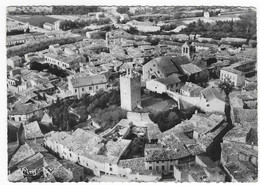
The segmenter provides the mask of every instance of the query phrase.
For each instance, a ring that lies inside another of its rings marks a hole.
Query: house
[[[44,56],[46,62],[50,64],[51,65],[55,65],[61,68],[62,69],[69,69],[76,65],[77,65],[82,62],[83,64],[86,60],[85,57],[82,56],[77,54],[73,55],[66,55],[65,53],[57,54],[53,53],[49,53]]]
[[[136,181],[137,178],[138,180],[138,182],[155,182],[160,180],[161,178],[161,174],[155,171],[151,171],[145,168],[145,158],[143,157],[139,158],[137,158],[121,160],[120,161],[118,165],[119,167],[124,168],[132,169],[128,177],[129,180]]]
[[[22,64],[22,58],[18,56],[13,56],[15,57],[8,58],[7,61],[7,65],[11,67],[11,68],[20,67]]]
[[[195,84],[188,82],[186,82],[185,85],[182,86],[180,90],[180,93],[185,96],[190,97],[199,97],[201,94],[201,90],[202,92],[203,88]]]
[[[58,20],[54,22],[54,29],[56,30],[60,30],[60,28],[61,20]]]
[[[232,66],[224,67],[220,70],[220,79],[221,81],[225,81],[226,79],[230,79],[230,80],[234,85],[236,87],[240,87],[244,86],[245,80],[245,75],[242,71],[238,70],[231,65]]]
[[[35,122],[32,122],[23,126],[24,128],[24,132],[25,140],[28,142],[33,143],[37,143],[42,144],[43,142],[43,138],[44,136],[41,130],[37,121],[33,121]]]
[[[161,78],[149,80],[146,81],[146,89],[147,89],[151,91],[156,92],[160,94],[168,92],[167,91],[167,90],[175,92],[179,92],[183,84],[180,79],[179,79],[177,75],[173,74],[165,78]]]
[[[224,43],[228,44],[237,43],[245,44],[247,41],[247,39],[239,38],[225,37],[227,38],[221,38],[220,43]]]
[[[105,74],[99,74],[97,75],[92,75],[88,76],[84,75],[71,77],[68,79],[68,88],[75,96],[76,94],[78,98],[80,98],[86,93],[92,94],[95,93],[101,89],[106,90],[107,90],[107,86],[109,81],[108,76]]]
[[[157,144],[145,144],[145,167],[151,171],[156,171],[162,174],[173,175],[178,175],[174,169],[174,166],[181,164],[186,164],[195,161],[197,155],[201,155],[206,153],[210,153],[214,152],[214,148],[222,138],[227,131],[227,124],[228,123],[224,122],[223,116],[212,114],[208,117],[201,114],[194,114],[190,120],[186,120],[177,125],[171,129],[166,131],[162,133],[159,139]],[[187,164],[186,172],[190,170]]]
[[[202,96],[206,99],[207,105],[206,104],[208,111],[209,111],[225,113],[225,100],[222,95],[216,88],[212,87],[208,87],[201,91]]]
[[[31,117],[35,116],[40,117],[43,115],[43,111],[49,106],[47,103],[41,102],[32,102],[30,101],[25,103],[19,102],[13,105],[11,105],[10,109],[8,112],[8,118],[13,120],[17,122],[25,122]]]
[[[18,164],[27,158],[31,157],[31,156],[35,155],[35,153],[26,142],[25,144],[21,145],[17,151],[16,152],[11,159],[8,164],[8,167],[11,172],[16,168],[17,164]]]
[[[53,24],[46,22],[43,24],[43,28],[49,30],[54,30],[55,28]]]
[[[175,40],[180,41],[185,41],[189,40],[189,35],[183,34],[173,34],[170,36],[171,40],[177,41]]]
[[[209,11],[205,11],[204,10],[203,15],[205,18],[209,18],[210,16],[210,15]]]
[[[181,67],[186,75],[187,75],[188,79],[187,80],[191,82],[199,82],[204,81],[208,79],[208,74],[206,69],[202,69],[196,65],[192,63],[187,63],[189,64],[185,64],[181,65]]]
[[[143,80],[147,80],[159,78],[164,78],[174,73],[179,74],[184,74],[184,72],[182,68],[181,69],[181,65],[190,63],[188,58],[186,56],[178,57],[164,56],[166,57],[158,57],[150,61],[143,66],[143,77],[142,75]]]
[[[195,49],[195,52],[198,52],[213,49],[211,50],[216,50],[217,52],[218,46],[217,44],[204,43],[198,42],[192,42],[191,47],[192,45]]]
[[[33,179],[39,179],[42,173],[43,161],[43,155],[40,153],[36,153],[36,154],[24,160],[18,164],[17,163],[17,168],[20,169],[22,169],[24,176],[28,178],[29,181],[33,181]]]
[[[59,163],[61,163],[63,167],[67,170],[67,173],[68,171],[71,177],[72,175],[72,179],[71,181],[75,182],[79,182],[84,180],[85,179],[83,167],[76,164],[67,160],[59,160]]]
[[[203,41],[210,42],[214,41],[215,40],[211,38],[201,37],[197,37],[199,38],[195,38],[200,42],[205,42]]]
[[[255,148],[250,145],[247,145],[242,143],[236,142],[225,142],[221,144],[221,157],[220,161],[223,166],[225,171],[228,175],[230,181],[233,182],[256,182],[258,178],[257,168],[258,160],[257,149],[253,149]]]
[[[175,166],[174,167],[174,176],[178,182],[225,182],[225,174],[209,157],[201,155],[197,155],[195,158],[195,161],[183,164],[179,164]]]

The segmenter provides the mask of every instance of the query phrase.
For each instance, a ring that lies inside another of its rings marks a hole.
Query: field
[[[45,22],[52,23],[53,23],[58,20],[58,19],[42,15],[21,15],[17,16],[11,16],[9,17],[18,21],[25,22],[23,23],[29,22],[30,25],[41,27]]]

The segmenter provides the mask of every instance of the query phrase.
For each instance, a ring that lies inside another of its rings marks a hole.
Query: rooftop
[[[16,152],[11,159],[9,163],[9,168],[10,168],[16,165],[20,162],[31,156],[33,156],[35,153],[29,146],[26,142],[25,144],[21,145],[19,149]]]
[[[106,75],[104,74],[97,74],[99,75],[94,75],[83,77],[76,77],[71,79],[71,82],[74,88],[81,87],[89,86],[93,85],[100,84],[108,83],[108,79]]]
[[[181,65],[182,68],[186,74],[190,75],[202,72],[202,69],[194,64],[193,63],[189,63],[187,64]]]
[[[182,90],[189,91],[190,92],[196,90],[202,91],[204,89],[196,84],[188,82],[186,82],[184,86],[181,87]]]
[[[171,75],[165,78],[162,78],[156,79],[156,81],[161,82],[163,84],[168,85],[166,86],[174,84],[181,82],[181,81],[177,75]]]
[[[80,166],[74,163],[64,159],[65,160],[59,160],[59,163],[61,163],[63,167],[70,171],[74,172],[77,171],[83,170],[83,167]]]
[[[208,87],[203,90],[201,92],[208,101],[210,101],[216,99],[220,100],[225,102],[225,100],[220,92],[215,88],[211,87]]]
[[[27,168],[28,170],[41,169],[43,166],[43,155],[40,153],[36,153],[36,154],[24,160],[17,165],[19,169],[20,168]]]
[[[140,158],[136,158],[123,160],[120,160],[118,166],[126,168],[130,168],[132,171],[130,172],[134,174],[139,173],[141,175],[160,175],[154,171],[152,171],[145,169],[145,158],[143,157]]]
[[[28,124],[24,125],[25,139],[30,139],[39,138],[44,136],[41,130],[37,121],[33,121],[35,122],[32,122]]]
[[[67,172],[67,171],[63,166],[59,166],[61,167],[56,168],[52,173],[56,180],[56,181],[61,182],[70,182],[73,178],[69,172]]]
[[[111,140],[106,143],[107,154],[108,156],[112,155],[110,156],[120,157],[121,154],[122,156],[122,152],[128,147],[131,142],[131,140],[121,139],[120,139],[115,142]]]

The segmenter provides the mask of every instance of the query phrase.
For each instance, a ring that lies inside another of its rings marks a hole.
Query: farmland
[[[10,16],[10,18],[26,23],[27,22],[31,25],[35,26],[42,27],[42,26],[45,22],[52,23],[53,23],[59,19],[54,18],[41,15],[20,15],[18,16]]]

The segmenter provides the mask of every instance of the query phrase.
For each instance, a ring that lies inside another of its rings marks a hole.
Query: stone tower
[[[136,107],[141,106],[141,79],[140,75],[132,73],[132,69],[127,69],[127,71],[125,75],[121,75],[120,78],[120,92],[121,104],[121,108],[126,110],[131,111],[135,109]]]
[[[190,59],[191,58],[191,54],[190,45],[189,46],[188,42],[185,42],[182,46],[182,56],[186,56]]]

